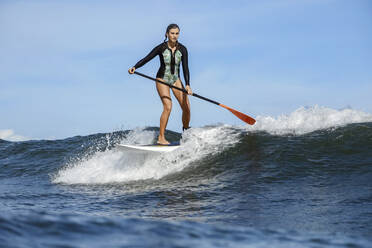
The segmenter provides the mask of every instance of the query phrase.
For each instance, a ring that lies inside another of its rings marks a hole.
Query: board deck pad
[[[143,153],[161,153],[170,152],[179,148],[180,146],[180,142],[178,141],[176,142],[172,142],[168,145],[151,144],[147,145],[134,145],[122,144],[118,144],[117,146],[122,149],[130,152]]]

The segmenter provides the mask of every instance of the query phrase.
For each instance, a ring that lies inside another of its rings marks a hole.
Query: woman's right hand
[[[132,74],[135,72],[135,67],[130,68],[128,71],[131,75]]]

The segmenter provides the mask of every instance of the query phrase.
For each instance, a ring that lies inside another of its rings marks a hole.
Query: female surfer
[[[190,96],[192,93],[189,82],[188,56],[186,47],[177,41],[178,40],[180,29],[177,24],[170,24],[166,30],[164,42],[155,47],[147,56],[139,61],[131,68],[127,71],[132,75],[137,69],[144,65],[157,55],[159,55],[160,61],[160,67],[155,78],[158,80],[177,87],[186,89]],[[172,102],[170,94],[170,87],[166,85],[156,82],[156,87],[163,105],[163,111],[160,118],[160,130],[157,143],[159,144],[166,145],[170,143],[165,138],[165,131],[172,107]],[[190,120],[190,103],[187,95],[183,92],[172,88],[173,93],[179,103],[182,110],[182,114],[183,130],[188,129]],[[186,88],[183,85],[180,79],[179,69],[181,61]]]

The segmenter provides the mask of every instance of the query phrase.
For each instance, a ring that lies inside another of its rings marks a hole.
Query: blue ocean
[[[156,139],[159,129],[155,127],[147,127],[52,140],[0,141],[0,247],[286,247],[372,247],[372,114],[350,109],[337,110],[319,106],[300,108],[289,114],[276,117],[258,116],[255,126],[218,124],[193,128],[181,133],[168,130],[166,136],[169,141],[181,141],[181,147],[173,152],[156,155],[136,155],[118,148],[117,144],[152,144]]]

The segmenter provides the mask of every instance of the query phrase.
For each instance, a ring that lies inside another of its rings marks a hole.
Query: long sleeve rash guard
[[[174,79],[178,79],[180,74],[179,73],[179,65],[182,60],[182,65],[183,73],[186,85],[190,85],[189,80],[188,55],[186,47],[180,43],[177,43],[175,52],[173,54],[166,41],[153,48],[151,52],[145,57],[136,63],[134,66],[137,69],[141,67],[151,60],[157,55],[159,55],[160,61],[160,67],[157,73],[156,77],[161,78],[169,82],[170,80],[175,82]]]

